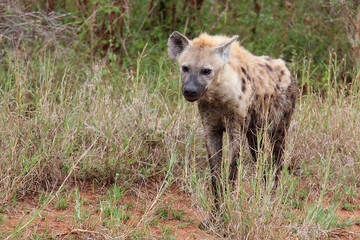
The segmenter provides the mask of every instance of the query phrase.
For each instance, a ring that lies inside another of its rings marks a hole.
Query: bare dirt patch
[[[341,221],[352,220],[357,220],[357,224],[352,225],[347,228],[348,229],[343,229],[339,230],[339,237],[342,239],[360,239],[360,210],[348,211],[343,209],[339,209],[336,213],[340,218]]]
[[[6,237],[15,229],[26,225],[20,236],[24,239],[28,239],[34,236],[46,236],[52,239],[85,239],[89,237],[93,239],[106,239],[110,238],[109,231],[104,224],[104,217],[99,209],[101,202],[105,200],[107,196],[107,190],[102,188],[95,188],[90,186],[82,187],[82,190],[77,190],[82,202],[82,212],[88,212],[88,217],[83,221],[79,221],[76,216],[76,201],[72,193],[78,188],[75,186],[68,189],[64,195],[68,196],[69,202],[69,206],[62,210],[56,207],[56,197],[50,204],[37,214],[34,214],[41,206],[39,195],[28,195],[23,199],[18,201],[12,206],[7,208],[3,215],[3,222],[0,226],[0,232]],[[188,239],[215,239],[216,237],[201,230],[198,227],[202,217],[201,213],[192,202],[192,198],[175,186],[169,187],[161,197],[158,197],[159,186],[154,184],[150,184],[145,186],[141,186],[128,192],[121,200],[121,204],[128,205],[132,205],[129,211],[131,217],[126,221],[127,229],[130,232],[137,228],[144,229],[144,225],[147,224],[147,231],[143,234],[151,238]],[[334,239],[359,239],[360,235],[360,225],[356,224],[343,229],[339,229],[333,236]],[[348,220],[360,222],[360,209],[349,211],[340,208],[337,212],[339,219],[339,223]],[[148,206],[155,202],[155,206],[150,213],[146,210]],[[28,220],[35,215],[34,219],[26,226]],[[149,218],[142,219],[145,214],[149,214]]]
[[[45,234],[51,238],[58,239],[76,239],[90,236],[94,239],[107,239],[107,234],[104,228],[98,207],[100,203],[106,196],[106,191],[102,189],[92,189],[88,187],[78,192],[83,202],[82,211],[89,212],[91,216],[83,224],[79,224],[79,222],[74,215],[76,206],[75,199],[71,197],[69,203],[69,207],[63,210],[57,209],[55,205],[56,199],[52,202],[38,214],[34,218],[21,233],[21,237],[27,239],[33,236],[42,236]],[[173,187],[168,190],[158,199],[152,215],[157,215],[153,223],[149,224],[148,231],[150,237],[160,238],[166,235],[171,235],[175,239],[211,239],[214,238],[197,228],[200,222],[196,208],[192,206],[190,197]],[[7,208],[3,218],[3,224],[0,225],[0,230],[5,236],[10,234],[15,229],[24,226],[29,220],[36,210],[40,208],[39,195],[28,195],[13,206]],[[146,208],[156,197],[156,187],[151,187],[148,186],[139,188],[136,194],[128,194],[122,198],[122,204],[129,204],[132,206],[130,212],[131,217],[126,223],[131,227],[130,232],[134,226],[140,228],[146,223],[140,221],[141,217],[145,214]],[[161,216],[157,209],[169,209],[168,216]],[[181,218],[175,218],[173,212],[181,213]],[[67,191],[70,192],[74,191],[75,187]]]

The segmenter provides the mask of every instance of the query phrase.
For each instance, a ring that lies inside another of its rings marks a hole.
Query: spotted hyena
[[[203,33],[197,38],[190,40],[178,32],[173,32],[168,39],[168,53],[170,57],[178,62],[182,79],[182,93],[186,100],[197,103],[206,136],[206,143],[212,179],[212,187],[215,198],[215,206],[219,209],[218,182],[222,158],[222,137],[225,130],[229,135],[231,159],[230,168],[230,180],[235,180],[237,175],[237,161],[239,157],[241,136],[246,136],[252,157],[256,160],[258,147],[258,136],[259,130],[263,131],[265,125],[272,152],[274,166],[279,170],[282,165],[285,146],[285,136],[288,129],[295,106],[298,90],[297,84],[283,60],[273,58],[266,56],[256,56],[241,47],[236,40],[238,36],[230,38],[223,36],[211,36]]]

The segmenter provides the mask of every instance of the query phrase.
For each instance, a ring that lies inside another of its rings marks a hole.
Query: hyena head
[[[168,39],[168,53],[171,58],[178,61],[182,79],[182,93],[186,100],[192,102],[198,100],[205,94],[210,83],[217,77],[219,72],[230,59],[231,43],[239,37],[236,35],[229,39],[219,45],[215,45],[212,43],[201,43],[191,41],[178,32],[173,32]]]

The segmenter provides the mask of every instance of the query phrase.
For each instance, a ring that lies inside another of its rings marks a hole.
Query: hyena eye
[[[201,71],[201,75],[202,74],[207,76],[211,74],[212,70],[210,69],[204,69]]]
[[[182,71],[184,72],[188,72],[189,70],[189,68],[185,66],[182,66]]]

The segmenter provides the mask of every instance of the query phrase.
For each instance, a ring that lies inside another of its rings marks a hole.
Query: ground
[[[106,234],[102,234],[102,224],[95,222],[101,220],[101,211],[96,208],[106,196],[106,190],[99,187],[94,188],[88,185],[79,191],[80,198],[84,203],[82,206],[84,212],[89,211],[93,218],[87,218],[89,222],[94,221],[87,225],[96,225],[93,230],[87,230],[80,228],[74,214],[76,211],[76,196],[72,197],[66,209],[59,209],[53,200],[45,209],[44,208],[31,223],[31,227],[27,228],[22,236],[29,237],[36,235],[43,236],[45,233],[55,239],[75,239],[91,235],[96,239],[107,239]],[[213,237],[198,228],[200,221],[196,208],[192,205],[190,197],[183,192],[171,187],[161,198],[156,206],[156,215],[159,215],[154,224],[151,224],[148,232],[150,238],[158,238],[170,234],[175,237],[170,239],[208,239]],[[25,220],[32,214],[34,210],[39,208],[39,195],[27,195],[4,213],[3,224],[0,228],[0,231],[6,234],[15,229],[18,224],[24,224]],[[131,205],[131,219],[125,224],[136,226],[140,220],[145,211],[147,203],[153,201],[156,196],[156,187],[140,187],[137,194],[128,194],[121,199],[121,205]],[[176,218],[171,212],[165,210],[181,213],[181,217]],[[74,186],[68,192],[75,192],[78,187]]]
[[[133,230],[137,228],[142,228],[143,224],[148,224],[149,228],[137,239],[143,239],[144,237],[148,239],[217,239],[218,237],[199,229],[198,226],[202,219],[202,215],[192,203],[191,197],[183,191],[180,191],[181,187],[173,185],[158,199],[157,198],[160,185],[154,184],[150,184],[140,187],[134,191],[129,191],[121,197],[119,203],[124,206],[128,206],[130,218],[124,222],[127,227],[122,229],[134,233],[128,234],[125,238],[136,239],[136,235]],[[66,195],[69,200],[63,209],[59,206],[59,200],[55,198],[43,210],[38,213],[21,235],[21,238],[32,239],[109,239],[107,230],[103,227],[106,223],[104,216],[104,211],[100,209],[101,203],[108,195],[108,189],[86,184],[81,187],[74,185],[68,188]],[[26,224],[36,209],[39,209],[42,196],[29,194],[13,204],[13,206],[5,211],[2,218],[3,223],[0,227],[0,232],[7,235],[17,227]],[[335,239],[355,239],[360,236],[360,225],[353,225],[346,229],[339,229],[333,237]],[[338,209],[337,214],[341,223],[345,220],[355,219],[360,217],[360,209],[352,210]],[[154,202],[154,211],[147,212],[146,208]],[[83,216],[76,216],[80,205]],[[151,223],[145,223],[143,219],[150,219]],[[141,218],[146,214],[153,217],[145,218]],[[82,204],[79,205],[79,200]]]

